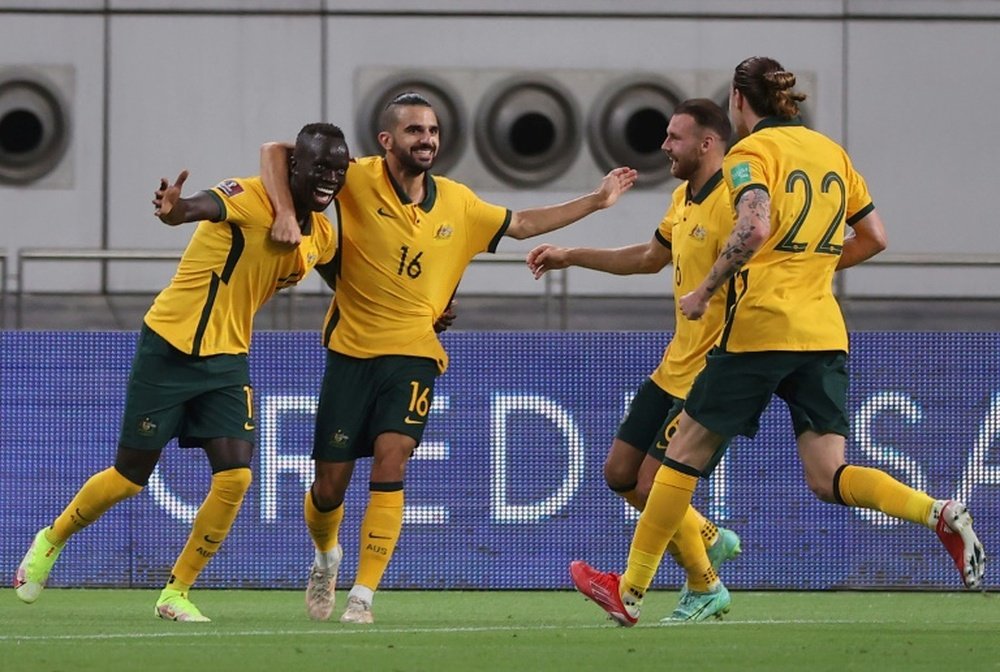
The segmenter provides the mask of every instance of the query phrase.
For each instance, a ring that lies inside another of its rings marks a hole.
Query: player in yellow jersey
[[[727,155],[722,169],[735,205],[737,221],[721,255],[697,288],[680,298],[680,308],[686,319],[702,319],[713,295],[726,283],[732,300],[720,341],[693,385],[634,535],[624,575],[601,572],[578,560],[569,568],[576,587],[623,625],[633,625],[639,618],[641,603],[667,545],[678,529],[699,478],[708,475],[728,436],[756,434],[760,416],[774,394],[787,402],[807,483],[821,501],[868,508],[936,530],[956,564],[966,587],[980,587],[986,558],[964,504],[935,499],[900,482],[879,470],[848,465],[845,460],[847,369],[847,329],[832,290],[833,273],[869,258],[885,248],[885,232],[863,179],[841,147],[823,135],[805,128],[798,119],[798,105],[805,97],[793,90],[796,77],[771,58],[752,57],[736,66],[729,99],[730,115],[740,140]],[[853,228],[854,237],[845,237],[845,223]]]
[[[662,148],[671,162],[671,175],[684,181],[674,190],[670,206],[650,242],[612,249],[564,248],[542,243],[528,254],[527,262],[536,279],[547,271],[575,266],[621,275],[658,272],[673,261],[674,297],[679,297],[694,289],[718,256],[732,230],[734,218],[729,193],[722,176],[722,163],[732,132],[726,112],[710,99],[693,99],[679,103],[670,119]],[[683,319],[675,301],[676,330],[657,368],[639,387],[619,427],[604,464],[604,477],[609,487],[639,511],[643,509],[656,472],[675,428],[683,401],[709,350],[719,338],[724,320],[725,296],[712,297],[704,319],[696,322]],[[667,550],[684,569],[688,578],[675,611],[664,621],[701,620],[720,616],[728,610],[732,599],[716,572],[720,564],[740,553],[740,539],[733,531],[717,527],[691,506]]]
[[[439,127],[435,112],[425,98],[411,92],[396,97],[381,114],[379,140],[385,156],[363,158],[351,163],[344,192],[339,197],[342,226],[342,245],[337,266],[336,291],[324,328],[327,362],[317,412],[313,451],[315,479],[304,500],[305,519],[316,550],[307,585],[306,602],[310,617],[324,621],[333,613],[335,581],[343,552],[337,536],[344,513],[344,496],[357,458],[373,457],[369,487],[369,502],[362,521],[358,569],[342,622],[373,623],[371,603],[399,538],[403,517],[404,467],[421,440],[433,398],[434,381],[446,368],[449,360],[432,327],[444,312],[467,266],[476,254],[494,251],[503,235],[523,239],[561,228],[613,203],[636,182],[635,170],[620,167],[607,174],[596,191],[562,204],[514,212],[479,199],[467,186],[430,173],[439,147]],[[298,235],[288,223],[288,197],[278,178],[284,171],[287,146],[275,143],[262,147],[262,175],[276,210],[275,238],[294,244]]]
[[[331,222],[323,214],[343,185],[350,156],[342,130],[328,123],[306,125],[298,134],[290,166],[283,178],[293,197],[292,224],[299,229],[302,241],[296,249],[275,245],[269,238],[274,214],[259,177],[229,180],[185,199],[179,196],[188,172],[184,170],[172,186],[163,178],[153,200],[157,217],[171,226],[200,220],[169,286],[162,290],[145,316],[130,374],[115,464],[90,478],[54,522],[38,532],[15,574],[16,594],[28,604],[38,599],[54,563],[70,536],[89,526],[115,504],[139,493],[148,481],[165,445],[176,436],[184,447],[202,447],[212,470],[211,487],[193,522],[192,530],[153,611],[162,619],[181,621],[209,621],[189,599],[188,591],[227,536],[250,484],[255,422],[247,356],[255,313],[278,290],[296,283],[316,265],[331,262],[338,243]]]

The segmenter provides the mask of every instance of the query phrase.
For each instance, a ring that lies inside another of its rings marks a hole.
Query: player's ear
[[[391,134],[387,131],[382,131],[378,133],[377,139],[380,145],[384,151],[390,150],[392,146],[392,138]]]

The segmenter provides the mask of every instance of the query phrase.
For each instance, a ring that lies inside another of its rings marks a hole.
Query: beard
[[[672,163],[671,170],[671,174],[676,178],[680,180],[688,180],[696,171],[697,167],[693,161],[687,161],[681,158]]]
[[[394,150],[393,153],[403,170],[411,174],[416,175],[429,171],[433,166],[436,155],[436,151],[429,161],[424,162],[417,160],[411,152],[420,149],[432,149],[431,147],[425,146],[416,146],[407,151],[402,151]]]

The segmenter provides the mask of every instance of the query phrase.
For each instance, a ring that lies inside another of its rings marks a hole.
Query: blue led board
[[[659,361],[668,333],[460,333],[444,334],[453,365],[439,380],[424,441],[407,471],[405,528],[383,588],[549,589],[569,587],[567,563],[580,557],[604,569],[622,570],[636,517],[603,484],[601,463],[633,390]],[[1000,550],[1000,336],[995,334],[869,333],[852,337],[849,459],[856,464],[880,467],[935,496],[967,500],[988,553]],[[776,399],[766,413],[756,440],[737,439],[712,479],[700,484],[694,502],[708,516],[742,535],[744,554],[723,569],[727,586],[746,589],[914,588],[956,589],[960,581],[948,557],[931,530],[815,500],[804,484],[785,405]],[[0,563],[11,575],[34,533],[55,516],[89,475],[110,465],[114,455],[127,375],[136,333],[0,332]],[[302,519],[302,497],[311,480],[311,424],[325,355],[315,333],[263,332],[255,337],[251,357],[259,438],[254,481],[232,534],[198,581],[201,587],[302,587],[313,553]],[[192,516],[208,488],[210,473],[202,452],[169,445],[149,487],[70,541],[53,573],[50,586],[159,586],[186,538]],[[349,493],[341,539],[346,549],[341,584],[351,585],[357,554],[358,527],[367,495],[367,462],[361,462]],[[684,579],[668,555],[655,585],[673,588]],[[987,573],[988,588],[1000,587],[1000,572]]]

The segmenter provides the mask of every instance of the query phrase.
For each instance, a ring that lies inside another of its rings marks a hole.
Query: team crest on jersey
[[[690,236],[696,240],[701,241],[706,240],[707,232],[705,228],[699,224],[691,231]]]
[[[434,239],[442,240],[449,239],[453,233],[453,229],[450,225],[446,223],[441,225],[436,231],[434,235]]]
[[[243,192],[242,186],[235,180],[231,179],[227,179],[217,185],[217,188],[228,196],[231,197],[235,196]]]
[[[748,162],[741,162],[731,168],[731,178],[734,188],[750,182],[751,178],[750,166]]]

